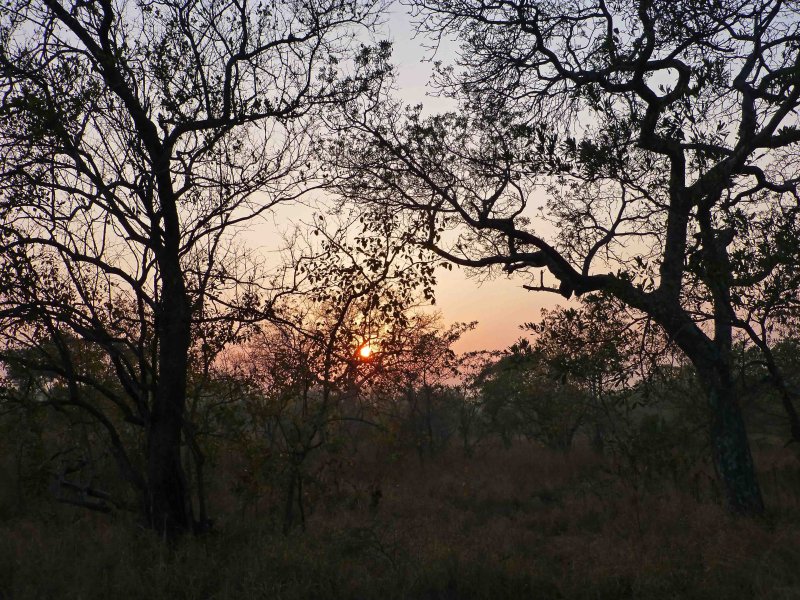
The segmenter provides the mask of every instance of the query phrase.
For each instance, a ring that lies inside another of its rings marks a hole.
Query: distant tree
[[[506,446],[510,446],[514,437],[522,435],[531,440],[536,440],[548,447],[563,451],[570,450],[575,435],[587,415],[590,405],[586,393],[551,369],[546,356],[542,351],[535,349],[526,339],[522,339],[509,348],[505,355],[486,367],[476,380],[480,390],[481,412],[489,430],[499,435]]]
[[[94,417],[106,430],[122,473],[138,494],[146,523],[169,536],[193,529],[192,507],[181,462],[181,436],[191,436],[186,419],[187,374],[194,345],[222,346],[237,327],[200,332],[198,327],[264,316],[263,298],[270,294],[258,272],[243,256],[234,236],[237,227],[281,203],[296,199],[320,182],[313,166],[317,116],[324,107],[354,99],[383,74],[371,58],[386,51],[360,45],[356,39],[373,25],[381,4],[368,0],[329,0],[252,4],[214,0],[115,2],[111,0],[8,0],[0,9],[0,328],[4,348],[51,346],[28,365],[67,381],[68,395],[59,401]],[[120,386],[111,389],[77,369],[76,347],[66,341],[75,336],[101,349]],[[144,465],[140,470],[119,440],[117,416],[139,427],[145,438]],[[110,402],[103,409],[85,399],[89,388]]]
[[[553,291],[566,297],[602,290],[653,319],[693,363],[710,405],[713,456],[730,509],[741,514],[761,514],[763,503],[731,370],[733,333],[743,316],[742,292],[799,263],[797,252],[773,252],[795,233],[800,209],[797,195],[800,91],[800,23],[796,1],[766,0],[752,3],[646,0],[488,3],[483,0],[411,0],[421,30],[440,41],[455,36],[462,42],[455,67],[441,66],[435,83],[459,103],[460,112],[424,117],[420,108],[404,109],[391,101],[381,109],[379,98],[354,106],[341,117],[351,133],[331,150],[344,178],[340,190],[344,197],[391,212],[407,211],[411,235],[419,244],[462,266],[527,275],[530,289]],[[547,269],[555,284],[536,274]]]
[[[59,501],[102,512],[110,512],[116,509],[136,509],[128,494],[120,493],[119,476],[108,482],[108,472],[121,469],[122,481],[137,477],[136,463],[140,456],[127,452],[134,444],[137,427],[127,423],[110,409],[109,397],[123,393],[112,367],[104,358],[102,351],[85,341],[75,337],[60,336],[57,342],[42,339],[36,348],[20,346],[14,351],[6,349],[3,363],[5,390],[0,396],[0,413],[6,426],[12,427],[8,436],[10,445],[18,445],[18,484],[25,479],[38,482],[36,487],[28,486],[28,491],[41,493],[49,489]],[[69,367],[73,370],[73,382],[94,381],[94,386],[71,385],[58,360],[59,346],[66,347],[75,359]],[[76,386],[80,389],[79,407],[74,405],[72,395]],[[39,450],[23,461],[25,446]]]
[[[299,521],[305,527],[305,494],[314,457],[341,443],[347,424],[360,424],[375,428],[383,428],[372,401],[371,388],[379,387],[398,363],[405,365],[415,350],[403,345],[412,333],[436,338],[435,321],[412,313],[424,295],[432,294],[433,266],[427,258],[417,259],[415,249],[392,236],[392,222],[385,223],[387,230],[378,235],[353,232],[354,223],[316,215],[308,237],[295,236],[286,248],[295,288],[299,279],[303,281],[301,292],[285,299],[280,319],[254,324],[247,342],[229,350],[216,369],[243,382],[249,392],[242,394],[240,403],[247,415],[247,440],[276,458],[284,486],[283,529],[286,534]]]
[[[526,323],[521,327],[534,334],[533,349],[539,353],[553,376],[570,382],[584,390],[588,397],[586,418],[594,429],[593,442],[597,450],[602,450],[606,426],[624,407],[625,399],[635,388],[646,384],[664,361],[669,361],[672,347],[660,328],[649,319],[629,309],[613,297],[603,294],[592,294],[582,297],[579,306],[542,310],[540,322]]]
[[[415,447],[421,461],[437,452],[455,429],[455,419],[450,419],[455,406],[461,399],[455,389],[460,379],[464,358],[452,347],[464,334],[475,327],[476,323],[456,323],[445,328],[438,313],[418,312],[410,315],[408,322],[389,331],[381,342],[376,364],[377,372],[366,392],[385,423],[403,437]]]

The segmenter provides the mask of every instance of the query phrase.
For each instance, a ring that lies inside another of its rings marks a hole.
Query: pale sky
[[[467,277],[465,270],[454,266],[452,272],[441,268],[437,271],[436,304],[432,309],[441,312],[445,324],[478,321],[478,327],[465,335],[454,347],[459,352],[478,350],[498,350],[506,348],[524,334],[519,328],[522,323],[539,320],[542,306],[550,308],[568,301],[553,293],[527,291],[522,288],[523,280],[518,277],[501,277],[483,282]],[[426,112],[444,111],[453,106],[445,100],[427,95],[427,84],[433,65],[425,59],[431,56],[424,46],[424,40],[414,39],[412,27],[403,7],[396,4],[394,12],[387,17],[385,37],[394,41],[393,61],[397,67],[397,95],[408,104],[422,103]],[[251,248],[267,253],[281,246],[280,238],[276,234],[300,219],[310,223],[314,211],[294,204],[278,209],[272,216],[272,224],[254,225],[240,233],[242,241]],[[449,47],[435,57],[446,62],[451,58],[455,46]]]
[[[524,333],[518,328],[521,323],[539,320],[541,308],[567,303],[566,299],[551,293],[525,291],[521,279],[504,277],[481,283],[466,277],[464,270],[454,267],[453,272],[442,269],[437,273],[436,301],[446,323],[478,321],[479,325],[475,330],[466,334],[456,348],[460,351],[486,349],[490,350],[507,348]],[[431,112],[448,109],[447,101],[427,95],[427,84],[432,68],[430,51],[425,48],[431,44],[420,38],[414,39],[412,26],[403,6],[396,4],[386,23],[389,38],[393,41],[393,61],[397,67],[398,96],[410,104],[422,103]],[[449,47],[441,48],[435,58],[446,63],[452,60],[456,45],[452,43]]]

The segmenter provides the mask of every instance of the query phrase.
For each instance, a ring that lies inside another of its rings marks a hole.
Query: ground
[[[227,506],[228,517],[217,521],[214,532],[167,546],[124,516],[108,518],[44,501],[0,522],[0,598],[18,600],[30,598],[185,598],[354,599],[647,598],[800,598],[800,482],[791,449],[762,449],[756,454],[769,512],[757,520],[732,517],[718,504],[713,479],[701,468],[673,480],[662,473],[633,472],[623,464],[580,447],[565,454],[518,442],[510,449],[488,446],[469,459],[454,449],[421,461],[415,456],[388,460],[375,453],[359,453],[371,459],[349,461],[346,474],[309,499],[307,527],[283,536],[269,505]],[[216,502],[235,502],[220,496]]]

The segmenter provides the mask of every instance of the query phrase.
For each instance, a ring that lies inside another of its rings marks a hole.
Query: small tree
[[[381,428],[368,394],[398,361],[403,363],[412,351],[397,343],[418,327],[418,317],[410,313],[418,303],[418,294],[431,295],[433,265],[427,260],[418,260],[413,248],[392,237],[392,222],[385,223],[386,230],[379,235],[352,231],[359,222],[315,215],[307,240],[297,235],[288,243],[286,260],[296,294],[283,297],[280,320],[254,324],[248,341],[229,353],[227,373],[241,380],[250,392],[241,396],[256,446],[278,459],[285,491],[282,521],[284,533],[288,533],[298,518],[305,527],[304,488],[312,478],[309,472],[314,457],[340,443],[349,422]]]
[[[552,371],[543,352],[534,349],[527,340],[522,339],[510,347],[506,354],[485,369],[477,379],[481,395],[481,407],[484,418],[490,430],[499,435],[507,447],[511,444],[513,437],[520,435],[540,442],[550,448],[566,451],[570,449],[575,434],[586,416],[589,406],[586,395],[574,385]]]
[[[384,421],[391,427],[401,427],[399,434],[413,444],[421,461],[441,448],[455,427],[455,420],[448,414],[460,400],[454,393],[460,378],[464,357],[459,355],[452,347],[464,334],[475,327],[476,323],[456,323],[446,328],[442,326],[441,315],[419,313],[413,315],[405,327],[395,329],[382,345],[379,370],[369,392]]]
[[[671,345],[659,328],[648,318],[635,314],[614,298],[601,294],[583,296],[579,307],[543,309],[539,323],[525,323],[522,328],[536,335],[533,348],[539,352],[553,375],[580,387],[587,394],[588,402],[586,417],[593,430],[593,443],[598,450],[602,450],[607,427],[616,417],[626,412],[625,401],[635,386],[641,386],[649,381],[662,362],[670,358]]]

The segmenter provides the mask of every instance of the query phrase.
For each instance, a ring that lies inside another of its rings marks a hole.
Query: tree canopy
[[[454,65],[440,65],[436,82],[441,92],[457,100],[458,112],[426,116],[419,107],[404,108],[386,97],[354,104],[342,120],[345,141],[331,147],[343,177],[340,192],[345,198],[408,214],[415,242],[454,263],[478,269],[494,268],[519,275],[530,289],[556,292],[568,297],[602,290],[654,319],[692,361],[706,389],[714,416],[711,428],[715,455],[731,507],[740,512],[760,513],[762,503],[731,379],[731,347],[734,328],[747,327],[754,286],[776,286],[787,292],[798,262],[797,112],[800,107],[800,23],[797,3],[780,0],[699,4],[694,2],[574,0],[567,2],[487,2],[483,0],[413,0],[419,30],[437,40],[455,36],[461,44]]]
[[[81,388],[94,387],[146,434],[146,469],[128,481],[137,489],[148,525],[171,534],[192,528],[192,509],[180,460],[181,438],[189,431],[184,415],[190,356],[204,329],[217,351],[235,336],[239,321],[267,316],[275,291],[234,237],[238,226],[308,192],[320,182],[311,165],[321,109],[356,98],[381,76],[371,57],[387,50],[363,45],[382,5],[370,0],[331,0],[251,4],[217,0],[117,2],[113,1],[12,0],[0,12],[0,330],[4,346],[37,345],[45,338],[54,340],[55,354],[31,365],[57,372],[70,382],[70,403],[81,407]],[[74,335],[101,348],[123,387],[113,392],[77,373],[73,349],[63,340]],[[123,474],[132,472],[128,453],[116,443]],[[113,422],[102,412],[110,437],[114,439]]]

